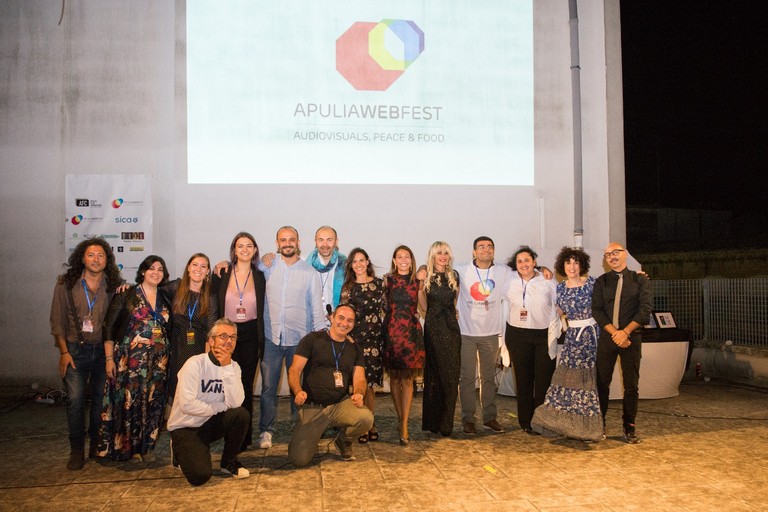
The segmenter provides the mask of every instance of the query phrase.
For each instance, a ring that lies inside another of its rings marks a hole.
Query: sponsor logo
[[[144,251],[144,247],[142,246],[131,246],[129,249],[130,252],[142,252]]]
[[[336,70],[357,90],[380,91],[387,90],[424,51],[424,33],[412,20],[384,19],[379,22],[355,22],[336,40]]]
[[[123,203],[124,202],[122,198],[116,198],[111,202],[112,208],[116,209],[120,207]]]
[[[117,248],[117,252],[120,253],[124,252],[124,247],[122,246],[118,246]]]
[[[75,199],[75,206],[78,207],[87,207],[90,205],[90,201],[87,199]]]
[[[137,223],[139,222],[139,218],[137,217],[115,217],[114,220],[115,223]]]
[[[71,223],[76,226],[82,223],[82,222],[84,218],[82,215],[76,215],[71,218]]]

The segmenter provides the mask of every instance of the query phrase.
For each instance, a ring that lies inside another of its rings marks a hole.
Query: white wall
[[[172,274],[177,276],[189,254],[202,249],[215,261],[225,258],[232,235],[241,229],[253,232],[263,252],[274,249],[275,228],[289,223],[299,228],[305,253],[312,249],[314,229],[324,223],[338,228],[342,252],[358,245],[366,248],[382,272],[388,268],[392,249],[399,243],[409,244],[422,262],[432,241],[442,238],[450,243],[458,260],[471,258],[471,241],[481,233],[495,238],[498,259],[506,259],[521,242],[540,249],[540,263],[551,265],[556,250],[573,240],[573,166],[569,32],[567,1],[535,0],[535,186],[531,188],[362,186],[194,185],[186,184],[185,137],[184,1],[68,2],[59,26],[60,2],[10,0],[0,3],[0,234],[0,283],[0,329],[5,356],[0,359],[0,383],[59,385],[48,320],[52,287],[64,261],[64,177],[68,174],[148,174],[153,176],[154,251],[167,259]],[[595,268],[609,238],[624,240],[623,167],[618,0],[581,2],[580,18],[584,145],[584,244],[592,254]]]

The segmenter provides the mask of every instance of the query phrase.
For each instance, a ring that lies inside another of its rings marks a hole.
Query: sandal
[[[364,444],[368,443],[369,438],[368,434],[364,434],[360,436],[359,435],[358,441],[360,444]]]
[[[379,435],[378,431],[372,430],[368,432],[368,439],[373,442],[375,442],[379,440]]]

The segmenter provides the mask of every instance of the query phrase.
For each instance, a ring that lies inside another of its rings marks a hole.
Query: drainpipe
[[[577,0],[569,0],[569,14],[571,61],[572,103],[573,127],[574,180],[574,247],[583,248],[583,189],[582,166],[582,135],[581,112],[579,42]]]

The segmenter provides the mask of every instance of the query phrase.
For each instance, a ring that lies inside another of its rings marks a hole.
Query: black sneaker
[[[624,427],[624,437],[625,441],[629,444],[638,444],[640,441],[636,434],[635,425],[633,424],[629,424]]]
[[[350,461],[355,460],[355,456],[353,455],[352,450],[351,444],[347,444],[343,430],[340,430],[334,440],[334,443],[339,451],[341,456],[342,460],[346,461]]]
[[[177,458],[175,453],[174,452],[172,439],[169,444],[170,444],[170,452],[172,467],[175,469],[181,469]]]
[[[242,479],[246,478],[250,476],[250,472],[245,468],[242,465],[237,459],[233,459],[233,460],[227,463],[222,463],[220,468],[223,473],[232,475],[235,479]]]

